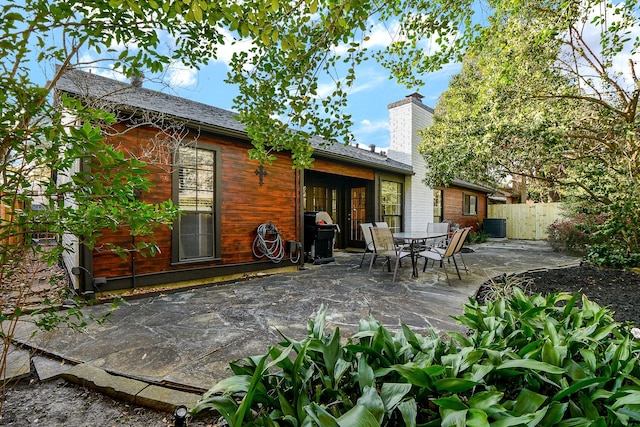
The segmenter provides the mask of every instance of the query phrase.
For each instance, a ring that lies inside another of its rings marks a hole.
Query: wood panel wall
[[[337,175],[370,180],[374,180],[375,175],[375,171],[369,168],[365,168],[361,166],[347,164],[320,158],[316,158],[311,169],[312,170],[318,172],[323,172]]]
[[[487,217],[487,211],[486,194],[481,192],[455,187],[446,187],[444,190],[444,215],[443,220],[447,220],[454,224],[458,224],[462,227],[473,227],[474,231],[479,230],[483,219]],[[477,215],[463,215],[463,201],[464,194],[474,195],[478,197]]]
[[[135,274],[173,271],[182,269],[253,262],[257,260],[252,254],[252,245],[258,225],[271,221],[279,228],[283,240],[302,240],[297,234],[299,215],[297,200],[299,173],[292,169],[292,163],[289,155],[280,153],[274,165],[264,165],[267,174],[261,187],[255,172],[259,164],[248,159],[249,142],[208,134],[197,134],[198,143],[211,144],[219,148],[221,157],[222,181],[218,187],[222,201],[218,209],[221,215],[221,252],[219,261],[181,265],[172,265],[171,230],[167,227],[158,227],[153,237],[145,239],[156,242],[160,252],[154,257],[143,257],[137,254],[135,258]],[[148,162],[151,182],[156,186],[151,191],[142,195],[141,200],[151,203],[158,203],[172,198],[171,159],[171,150],[150,143],[158,133],[152,128],[136,128],[128,131],[112,141],[121,151],[138,156]],[[132,255],[122,258],[105,250],[104,246],[99,246],[93,252],[94,277],[126,277],[132,274]],[[113,232],[105,230],[101,241],[126,246],[131,244],[131,236],[124,230]]]

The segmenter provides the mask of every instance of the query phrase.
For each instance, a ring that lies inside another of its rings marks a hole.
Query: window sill
[[[223,259],[219,257],[209,257],[207,258],[201,258],[185,260],[172,262],[171,265],[172,266],[188,265],[199,264],[214,262],[220,261]]]

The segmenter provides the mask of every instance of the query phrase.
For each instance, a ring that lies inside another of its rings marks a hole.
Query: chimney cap
[[[141,70],[140,72],[132,74],[130,78],[130,82],[131,86],[138,87],[142,87],[144,79],[144,74]]]
[[[406,96],[406,98],[412,98],[416,99],[420,101],[425,97],[417,92],[415,92],[411,94]]]

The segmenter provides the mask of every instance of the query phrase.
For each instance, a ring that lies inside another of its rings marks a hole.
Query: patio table
[[[421,245],[431,239],[435,239],[445,237],[449,234],[445,232],[419,232],[401,232],[393,233],[394,240],[409,245],[411,254],[412,268],[413,270],[412,277],[417,278],[418,276],[417,262],[416,257],[418,252],[420,251]]]

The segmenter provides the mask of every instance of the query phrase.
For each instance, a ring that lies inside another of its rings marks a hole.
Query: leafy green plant
[[[469,329],[469,334],[449,333],[448,340],[431,331],[427,337],[414,333],[405,324],[394,335],[373,318],[360,321],[358,332],[342,344],[338,328],[327,334],[325,322],[326,309],[322,307],[308,325],[308,335],[302,342],[286,338],[277,346],[271,346],[266,354],[242,359],[231,364],[234,376],[221,381],[207,392],[191,411],[192,416],[207,410],[217,410],[230,425],[357,426],[510,426],[514,425],[623,426],[640,422],[640,346],[625,326],[614,322],[609,310],[582,297],[582,308],[577,309],[578,295],[561,294],[529,297],[515,287],[511,296],[482,305],[472,300],[464,306],[464,314],[455,318]]]
[[[474,231],[476,232],[472,232],[468,235],[467,240],[469,244],[474,244],[483,243],[487,241],[489,237],[490,236],[486,233],[482,231]]]
[[[638,236],[638,230],[640,226],[640,218],[637,213],[640,208],[640,195],[635,187],[627,192],[624,197],[620,197],[605,209],[606,220],[594,228],[594,232],[592,236],[592,243],[589,248],[585,261],[594,265],[615,268],[630,268],[640,266],[640,236]]]
[[[552,249],[559,252],[566,252],[571,254],[584,255],[588,252],[588,245],[591,240],[591,233],[592,229],[589,225],[591,219],[584,214],[581,214],[562,220],[555,220],[547,229],[548,241]]]

